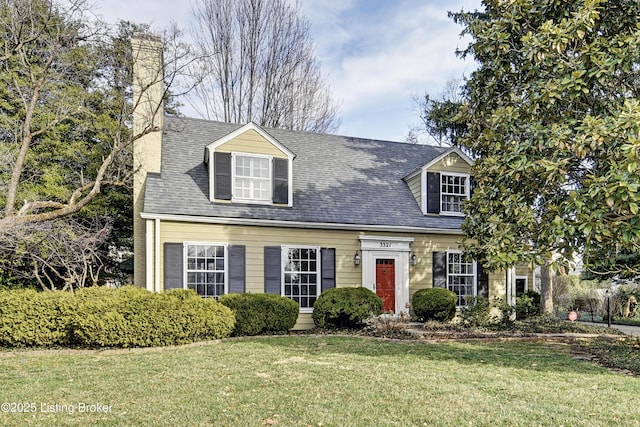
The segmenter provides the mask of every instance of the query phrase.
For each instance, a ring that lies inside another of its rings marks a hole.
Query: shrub
[[[69,321],[74,309],[73,294],[66,292],[39,292],[29,289],[0,290],[0,345],[16,347],[29,346],[52,346],[69,344]]]
[[[160,294],[154,294],[143,289],[130,286],[114,290],[102,287],[95,287],[78,290],[75,294],[60,291],[52,292],[37,292],[29,290],[0,291],[0,344],[8,346],[46,346],[65,345],[123,347],[137,347],[180,344],[229,336],[234,327],[235,319],[231,310],[211,299],[202,299],[193,291],[171,291]]]
[[[288,298],[273,294],[250,293],[225,294],[219,298],[219,302],[232,310],[237,318],[233,334],[237,336],[250,336],[264,334],[278,334],[285,333],[296,325],[300,306],[294,301]]]
[[[321,293],[314,305],[312,317],[315,324],[320,327],[350,327],[361,326],[366,319],[380,314],[382,309],[382,300],[373,292],[367,288],[359,287],[348,287],[344,288],[331,288]]]
[[[534,316],[540,315],[540,295],[537,291],[529,290],[523,294],[516,297],[516,301],[515,310],[517,319],[525,319],[529,317]]]
[[[82,301],[72,320],[73,340],[79,344],[88,346],[139,347],[173,345],[226,337],[230,335],[236,322],[232,311],[212,299],[201,298],[193,291],[169,291],[159,294],[151,293],[141,288],[128,286],[115,290],[100,288],[87,288],[77,292],[78,298]]]
[[[511,326],[513,322],[512,318],[515,308],[499,299],[501,298],[493,297],[491,305],[488,298],[479,296],[480,297],[473,297],[468,299],[468,305],[461,308],[461,323],[467,327],[478,327],[482,328],[489,327],[494,327],[500,324],[504,326]]]
[[[411,303],[416,317],[422,321],[435,320],[443,322],[450,321],[455,315],[456,311],[457,295],[453,292],[443,288],[429,288],[416,291],[413,295]]]

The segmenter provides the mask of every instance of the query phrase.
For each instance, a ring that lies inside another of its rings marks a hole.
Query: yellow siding
[[[415,176],[407,181],[407,184],[418,205],[422,209],[422,190],[421,192],[422,184],[422,174],[419,173]]]
[[[338,286],[361,286],[361,275],[359,269],[353,265],[353,257],[359,246],[356,232],[293,229],[270,227],[230,226],[171,222],[163,222],[161,226],[161,252],[164,242],[181,242],[186,241],[220,243],[230,243],[246,246],[246,292],[264,292],[264,246],[297,245],[307,245],[336,248],[336,282]],[[164,254],[160,254],[161,272]],[[165,288],[162,282],[161,289]]]
[[[254,130],[248,130],[237,137],[227,142],[216,148],[216,151],[221,152],[241,152],[257,154],[270,155],[274,157],[285,158],[288,156],[260,135],[259,133]]]
[[[466,173],[470,173],[471,169],[470,165],[456,153],[452,152],[435,164],[427,169],[431,172],[445,172]]]
[[[360,250],[359,235],[374,235],[382,237],[412,237],[416,240],[411,245],[411,252],[419,258],[416,266],[410,266],[409,290],[411,295],[419,289],[432,287],[433,279],[432,268],[433,252],[451,250],[457,250],[460,236],[452,235],[396,233],[348,231],[249,226],[223,225],[162,221],[160,229],[160,289],[164,289],[163,276],[164,242],[201,242],[246,245],[246,292],[264,292],[264,246],[305,245],[336,248],[336,287],[357,287],[362,285],[362,266],[354,266],[353,261],[356,250]],[[489,295],[505,296],[504,273],[490,275]],[[305,329],[313,326],[310,314],[300,314],[296,329]]]

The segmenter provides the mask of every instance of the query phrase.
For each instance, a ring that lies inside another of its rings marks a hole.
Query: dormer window
[[[424,214],[436,214],[448,216],[463,216],[462,208],[464,201],[469,199],[471,194],[471,178],[470,171],[475,162],[459,149],[455,147],[442,153],[421,167],[403,178]]]
[[[462,206],[465,200],[469,199],[470,195],[470,175],[465,173],[445,172],[427,172],[425,175],[426,181],[425,185],[426,191],[424,198],[426,202],[426,212],[444,215],[457,216],[462,216]]]
[[[243,154],[233,154],[233,200],[243,202],[272,203],[272,175],[271,170],[272,158],[268,156],[251,155]]]
[[[293,207],[293,160],[296,155],[254,123],[250,123],[205,146],[205,162],[209,171],[210,202],[228,202],[272,205],[280,207]]]
[[[469,198],[469,181],[470,179],[468,174],[440,173],[440,179],[441,183],[440,188],[440,194],[441,204],[440,213],[445,214],[462,214],[462,203]]]

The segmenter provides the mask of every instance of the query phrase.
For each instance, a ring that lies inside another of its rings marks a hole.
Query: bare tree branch
[[[299,8],[284,0],[197,0],[193,12],[197,23],[194,29],[194,37],[198,48],[207,61],[194,66],[192,74],[200,82],[189,101],[200,114],[210,119],[236,123],[255,122],[263,126],[320,132],[335,132],[339,126],[338,109],[316,59],[308,21],[300,16]]]

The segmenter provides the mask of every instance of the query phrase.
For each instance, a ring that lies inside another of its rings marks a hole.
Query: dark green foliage
[[[361,325],[367,318],[381,314],[382,306],[382,300],[373,292],[367,288],[357,287],[348,287],[346,288],[332,288],[325,291],[320,295],[314,305],[312,317],[315,324],[320,327],[353,327]]]
[[[74,294],[66,292],[37,292],[30,290],[0,291],[0,346],[63,346],[72,345],[96,347],[139,347],[173,345],[228,337],[233,329],[235,321],[232,311],[211,299],[202,299],[193,291],[170,291],[159,294],[151,293],[142,288],[126,287],[114,290],[102,287],[93,287],[80,290]]]
[[[464,327],[476,327],[486,329],[499,330],[505,328],[512,329],[514,326],[516,308],[497,297],[493,297],[490,302],[488,298],[484,297],[474,297],[468,299],[468,305],[461,308],[460,316]]]
[[[515,304],[516,318],[519,319],[524,319],[532,316],[536,316],[541,314],[540,307],[540,295],[537,291],[529,290],[523,294],[516,297],[516,306]]]
[[[412,298],[412,307],[417,318],[422,321],[435,320],[443,322],[449,321],[455,317],[457,297],[455,293],[443,288],[431,288],[427,289],[422,289],[415,292]]]
[[[466,131],[458,143],[476,156],[473,171],[475,185],[472,197],[464,206],[463,247],[471,258],[484,260],[484,267],[491,271],[509,268],[520,261],[542,265],[554,255],[553,264],[571,263],[576,253],[581,255],[586,269],[608,276],[616,274],[636,275],[640,270],[640,258],[636,256],[640,245],[640,164],[638,141],[640,108],[639,49],[640,2],[627,0],[577,1],[538,0],[534,2],[484,1],[482,12],[463,12],[452,15],[472,41],[462,54],[475,58],[478,67],[465,82],[465,99],[457,117],[465,121]]]
[[[298,318],[299,306],[296,302],[288,298],[272,294],[250,293],[225,294],[219,298],[219,302],[232,310],[236,318],[236,324],[232,335],[241,336],[249,336],[265,334],[282,334],[293,328]]]

